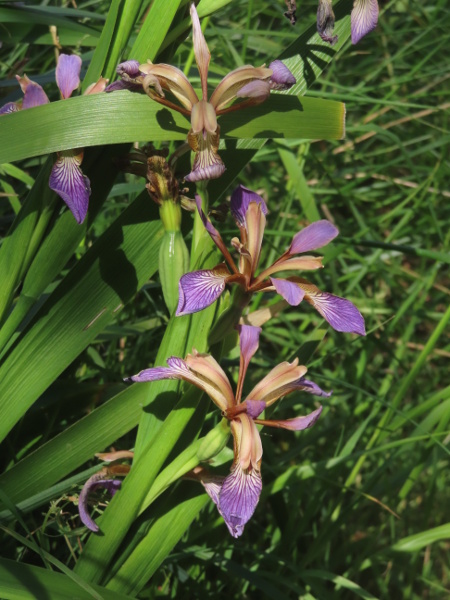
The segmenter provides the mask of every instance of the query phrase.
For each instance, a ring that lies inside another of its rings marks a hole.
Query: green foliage
[[[55,598],[253,597],[317,599],[340,598],[445,598],[448,594],[448,450],[450,407],[447,367],[450,347],[444,336],[450,315],[445,267],[448,263],[448,77],[446,71],[449,19],[443,0],[431,5],[398,1],[386,4],[377,28],[356,47],[349,43],[351,1],[335,2],[337,46],[323,44],[314,28],[316,2],[299,3],[295,28],[283,17],[284,1],[200,0],[198,8],[212,56],[210,68],[211,87],[233,68],[250,63],[258,66],[280,56],[296,76],[297,86],[257,107],[221,116],[221,156],[228,171],[208,186],[210,206],[217,209],[238,182],[264,195],[270,209],[261,264],[270,264],[303,225],[324,217],[339,227],[340,236],[324,250],[326,268],[312,280],[323,289],[353,300],[365,317],[369,336],[364,339],[326,329],[317,313],[302,305],[279,312],[266,324],[246,382],[248,390],[278,362],[299,357],[313,379],[332,393],[315,428],[299,433],[263,429],[263,492],[257,509],[241,538],[234,540],[200,485],[179,478],[204,460],[225,474],[233,455],[229,446],[206,453],[204,439],[211,430],[220,432],[220,414],[196,388],[172,380],[124,386],[122,378],[193,350],[208,351],[208,333],[230,299],[193,316],[171,318],[165,305],[158,268],[163,229],[142,179],[119,170],[133,142],[149,142],[173,152],[186,137],[190,122],[181,115],[129,91],[57,100],[54,73],[54,25],[63,51],[80,53],[84,67],[83,91],[102,75],[113,80],[116,63],[129,58],[166,62],[184,69],[195,86],[200,87],[191,47],[189,2],[160,0],[61,3],[55,1],[1,6],[0,89],[6,102],[21,97],[13,74],[24,73],[44,86],[51,104],[0,117],[0,181],[2,242],[0,248],[0,436],[2,440],[0,597],[8,599]],[[135,449],[132,469],[112,501],[100,495],[90,508],[101,529],[101,535],[89,534],[79,521],[75,504],[83,482],[102,466],[94,454],[112,449]],[[93,186],[88,217],[81,227],[47,184],[53,157],[39,157],[76,146],[86,148],[83,169]],[[212,267],[220,261],[198,218],[184,212],[182,230],[191,258],[190,269]],[[272,416],[279,419],[309,412],[315,401],[298,393],[277,404]],[[239,359],[234,335],[212,349],[231,378],[236,379]],[[237,233],[231,218],[219,225],[227,243]],[[188,161],[181,156],[176,167],[179,179],[189,171]],[[251,311],[264,307],[260,296],[252,299]]]

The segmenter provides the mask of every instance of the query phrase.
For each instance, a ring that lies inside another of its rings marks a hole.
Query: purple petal
[[[42,87],[38,84],[32,81],[25,75],[22,77],[16,76],[16,78],[19,83],[24,94],[22,105],[22,110],[27,109],[49,103],[49,100]]]
[[[258,503],[262,487],[262,481],[260,472],[253,468],[246,470],[242,469],[238,463],[232,472],[225,479],[219,494],[219,509],[232,536],[236,538],[240,536],[243,532],[244,527],[253,514]]]
[[[209,476],[201,479],[200,481],[204,487],[208,495],[211,499],[216,505],[218,508],[219,502],[219,496],[222,485],[225,478],[222,476]]]
[[[230,274],[224,265],[220,265],[212,270],[201,270],[188,273],[182,276],[179,283],[179,301],[176,313],[176,317],[197,312],[211,305],[214,301],[218,299],[225,289],[225,283]]]
[[[70,97],[74,90],[78,88],[80,84],[80,74],[82,63],[82,61],[80,57],[74,54],[70,55],[62,54],[59,57],[56,69],[56,75],[55,73],[56,82],[63,98],[66,99]]]
[[[320,248],[326,245],[334,239],[339,234],[339,230],[328,220],[321,220],[311,224],[296,234],[293,239],[288,252],[292,255],[306,252]]]
[[[354,0],[354,6],[351,15],[351,33],[352,43],[355,44],[359,42],[362,38],[376,27],[378,20],[379,9],[377,0]]]
[[[261,413],[265,410],[266,406],[266,402],[259,400],[251,400],[248,399],[244,402],[247,408],[246,412],[249,417],[253,419],[257,419]]]
[[[302,377],[298,383],[301,390],[312,394],[317,396],[324,397],[330,397],[332,394],[332,392],[326,392],[321,389],[318,385],[313,382]]]
[[[104,479],[104,474],[97,473],[87,480],[79,496],[78,505],[79,514],[82,522],[86,526],[92,531],[97,532],[99,531],[99,527],[91,517],[88,511],[88,495],[95,490],[99,488],[105,488],[112,496],[120,489],[122,482],[121,480],[109,479]]]
[[[278,294],[280,294],[290,305],[294,306],[298,306],[305,296],[305,292],[295,283],[287,280],[274,278],[270,277],[270,280],[274,286]]]
[[[1,107],[0,108],[0,115],[3,114],[8,114],[14,112],[16,112],[20,110],[16,102],[10,102],[8,103],[7,103]]]
[[[270,426],[289,430],[294,431],[298,431],[306,429],[312,427],[318,419],[322,411],[322,405],[320,407],[308,415],[285,420],[269,420],[263,422],[264,426]]]
[[[366,335],[365,328],[364,319],[358,309],[348,300],[325,292],[309,293],[307,291],[305,297],[335,330],[342,332],[347,332],[362,335]]]
[[[167,361],[168,367],[155,367],[143,370],[136,375],[123,379],[127,382],[148,382],[166,379],[182,379],[187,376],[190,376],[190,371],[185,362],[185,361],[177,357],[170,357]]]
[[[89,197],[91,192],[89,179],[83,174],[80,166],[83,158],[83,152],[78,150],[68,150],[70,151],[59,152],[58,157],[52,169],[49,181],[49,187],[61,197],[70,209],[76,220],[80,225],[84,220],[88,211]]]
[[[132,59],[121,63],[116,67],[116,72],[121,76],[127,75],[130,77],[138,77],[141,73],[140,68],[140,62]]]
[[[296,79],[289,69],[286,66],[281,60],[276,60],[271,62],[269,66],[273,73],[270,79],[270,85],[271,89],[276,90],[285,90],[289,89],[296,83]]]
[[[322,40],[329,43],[332,47],[338,40],[338,36],[333,34],[335,22],[335,16],[332,7],[332,0],[319,0],[317,15],[317,30]]]
[[[236,97],[245,98],[250,98],[255,100],[259,102],[262,102],[268,98],[270,94],[271,87],[269,82],[260,80],[254,80],[244,86],[236,92]]]
[[[245,227],[246,223],[245,217],[250,203],[254,202],[261,205],[262,214],[267,215],[267,207],[262,197],[240,184],[233,192],[231,196],[230,207],[232,214],[239,227]]]
[[[104,91],[108,93],[115,91],[128,90],[136,92],[140,92],[144,93],[144,88],[143,90],[142,84],[138,83],[130,82],[122,80],[118,80],[110,84],[106,87]]]

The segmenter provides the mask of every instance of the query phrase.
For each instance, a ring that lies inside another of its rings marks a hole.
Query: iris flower
[[[91,192],[89,179],[82,173],[81,166],[83,158],[83,149],[74,149],[57,152],[57,160],[53,166],[49,180],[49,187],[63,199],[80,225],[84,220],[88,209],[89,197]],[[82,62],[80,56],[74,55],[59,54],[55,75],[57,84],[63,100],[69,98],[80,85],[80,73]],[[25,96],[21,103],[10,102],[0,108],[0,114],[5,114],[22,110],[49,103],[49,99],[41,86],[25,76],[15,76]],[[89,86],[85,93],[90,94],[102,92],[105,88],[107,80],[102,78],[98,82]]]
[[[221,409],[223,416],[229,420],[234,442],[234,458],[229,475],[223,478],[217,477],[203,481],[208,494],[215,502],[233,537],[239,537],[242,533],[245,525],[253,514],[258,502],[262,487],[261,471],[262,445],[257,425],[300,431],[313,426],[321,414],[322,406],[307,415],[285,420],[267,420],[260,418],[261,413],[281,397],[298,390],[325,397],[330,396],[313,382],[305,379],[306,367],[299,365],[297,359],[292,362],[282,362],[269,372],[250,392],[242,402],[242,395],[244,380],[250,361],[258,348],[261,328],[242,324],[238,327],[240,338],[240,366],[236,390],[235,394],[226,375],[213,356],[194,351],[183,360],[174,356],[167,360],[168,367],[157,367],[146,369],[127,380],[135,382],[148,382],[166,379],[177,379],[189,382],[208,394],[213,402]]]
[[[358,43],[365,35],[369,33],[376,27],[378,20],[379,9],[377,0],[354,0],[353,8],[351,14],[351,37],[353,45]],[[320,36],[323,40],[333,45],[337,42],[338,36],[333,34],[335,18],[332,8],[332,0],[319,0],[317,15],[317,29]]]
[[[273,277],[279,273],[288,271],[315,270],[322,267],[322,257],[309,255],[303,256],[298,255],[318,249],[326,245],[338,235],[338,229],[329,221],[323,220],[313,223],[295,235],[288,249],[269,267],[256,274],[259,261],[266,220],[267,207],[263,199],[257,194],[241,185],[233,193],[231,199],[231,212],[240,231],[240,240],[234,237],[230,242],[239,255],[239,265],[236,264],[219,233],[205,215],[201,207],[201,199],[197,195],[197,207],[205,227],[226,261],[212,269],[195,271],[183,275],[179,284],[179,301],[176,314],[180,316],[200,311],[210,305],[221,296],[227,285],[238,285],[248,294],[260,291],[277,291],[290,305],[297,306],[304,299],[316,309],[335,330],[365,335],[364,319],[355,306],[346,299],[321,291],[307,280],[296,276],[284,278]]]
[[[190,147],[195,153],[193,169],[185,178],[189,182],[218,178],[224,172],[225,167],[218,153],[220,133],[217,117],[227,112],[263,102],[269,95],[271,90],[287,90],[297,81],[289,70],[280,60],[273,61],[268,68],[245,65],[227,74],[208,99],[208,71],[210,59],[210,53],[201,29],[199,18],[194,3],[190,9],[193,27],[193,41],[195,57],[200,76],[202,95],[201,100],[189,81],[182,71],[175,67],[165,64],[140,63],[132,60],[120,64],[117,69],[123,80],[107,87],[107,92],[126,88],[136,91],[141,87],[154,100],[190,118],[191,126],[187,140]],[[165,97],[165,91],[170,92],[179,103],[176,104]],[[229,106],[237,98],[246,98],[243,102]]]

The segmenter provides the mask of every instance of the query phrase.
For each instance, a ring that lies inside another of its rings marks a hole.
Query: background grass
[[[238,180],[265,196],[270,210],[263,261],[270,262],[301,226],[317,218],[329,218],[339,227],[340,235],[326,253],[326,269],[313,281],[331,292],[350,298],[365,316],[368,336],[363,339],[326,330],[314,310],[288,310],[271,320],[264,328],[260,351],[245,385],[249,388],[276,362],[316,349],[308,364],[310,377],[333,392],[316,427],[303,433],[263,431],[263,495],[254,516],[240,540],[232,540],[210,502],[138,597],[236,598],[251,597],[319,599],[338,598],[446,598],[448,594],[448,508],[448,451],[450,408],[448,365],[450,346],[444,330],[448,319],[449,168],[448,93],[450,15],[444,1],[428,5],[402,0],[382,3],[379,27],[356,47],[348,44],[307,93],[347,102],[347,137],[339,142],[270,142],[261,149]],[[2,459],[7,469],[116,393],[121,378],[153,362],[168,321],[157,275],[38,400],[2,445]],[[212,80],[241,64],[269,62],[315,18],[316,2],[298,2],[298,22],[294,29],[283,16],[284,2],[236,0],[210,17],[205,31],[212,55]],[[72,569],[87,536],[78,519],[73,501],[87,475],[84,471],[62,488],[7,524]],[[39,40],[25,22],[7,25],[0,56],[1,81],[25,70],[31,78],[44,84],[51,81],[54,55],[45,21]],[[66,267],[71,267],[135,197],[143,181],[119,174],[106,203]],[[38,159],[0,167],[2,193],[1,230],[5,235],[37,171]],[[3,532],[2,557],[42,566],[42,558],[10,533]],[[76,26],[101,30],[110,2],[77,2],[80,13]],[[304,413],[313,406],[313,399],[293,395],[274,407],[278,418]],[[67,45],[90,54],[88,31],[75,29],[67,34]],[[192,57],[189,41],[182,44],[174,62],[184,66]],[[133,448],[135,436],[133,432],[114,442],[116,448]],[[223,362],[231,375],[236,376],[237,354],[232,352]],[[175,491],[182,499],[191,493],[188,483],[181,481]],[[231,218],[223,226],[226,239],[235,235]],[[15,90],[3,81],[1,90],[8,100]],[[209,430],[218,414],[211,414],[204,428]],[[47,2],[42,6],[61,7],[61,3]],[[164,496],[157,511],[168,501]]]

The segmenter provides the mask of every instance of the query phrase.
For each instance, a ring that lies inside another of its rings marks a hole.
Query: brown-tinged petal
[[[268,81],[273,73],[271,69],[262,67],[256,68],[249,65],[245,65],[234,70],[227,74],[217,86],[210,98],[210,102],[218,112],[224,108],[237,97],[237,93],[245,86],[253,81],[257,80]]]
[[[159,64],[145,63],[139,66],[140,71],[146,75],[150,75],[157,78],[160,86],[163,90],[170,91],[186,109],[191,110],[193,105],[199,101],[198,97],[187,78],[181,70],[173,66],[162,63]]]
[[[256,422],[260,425],[279,428],[285,429],[293,431],[298,431],[306,429],[312,427],[318,419],[322,411],[322,406],[311,413],[307,415],[285,420],[263,420],[257,419]]]
[[[216,134],[207,132],[206,136],[201,132],[197,134],[190,132],[188,135],[188,144],[195,153],[194,161],[192,171],[185,177],[185,181],[192,182],[219,178],[225,172],[225,166],[217,152],[219,146],[220,134],[220,129],[218,125]]]
[[[23,110],[46,104],[50,102],[42,87],[38,84],[32,81],[25,75],[22,77],[16,75],[16,78],[24,94],[24,96],[21,108]]]
[[[198,312],[209,306],[218,299],[225,289],[226,282],[230,274],[224,263],[210,270],[201,270],[187,273],[180,278],[179,285],[179,300],[176,315],[181,316]]]
[[[210,58],[210,53],[202,31],[198,15],[194,4],[192,2],[190,11],[193,29],[193,41],[194,53],[201,80],[203,99],[207,99],[208,94],[207,89],[207,81]]]
[[[306,367],[298,364],[298,358],[291,363],[287,362],[282,362],[269,372],[269,374],[260,381],[247,396],[246,400],[263,400],[268,407],[281,397],[297,389],[299,380],[304,376],[307,371]]]
[[[188,354],[186,358],[186,364],[192,373],[197,377],[202,380],[208,385],[208,389],[214,388],[216,392],[207,391],[211,398],[222,411],[224,411],[235,403],[234,393],[233,392],[227,376],[216,360],[211,355],[199,353],[194,350],[192,354]]]

